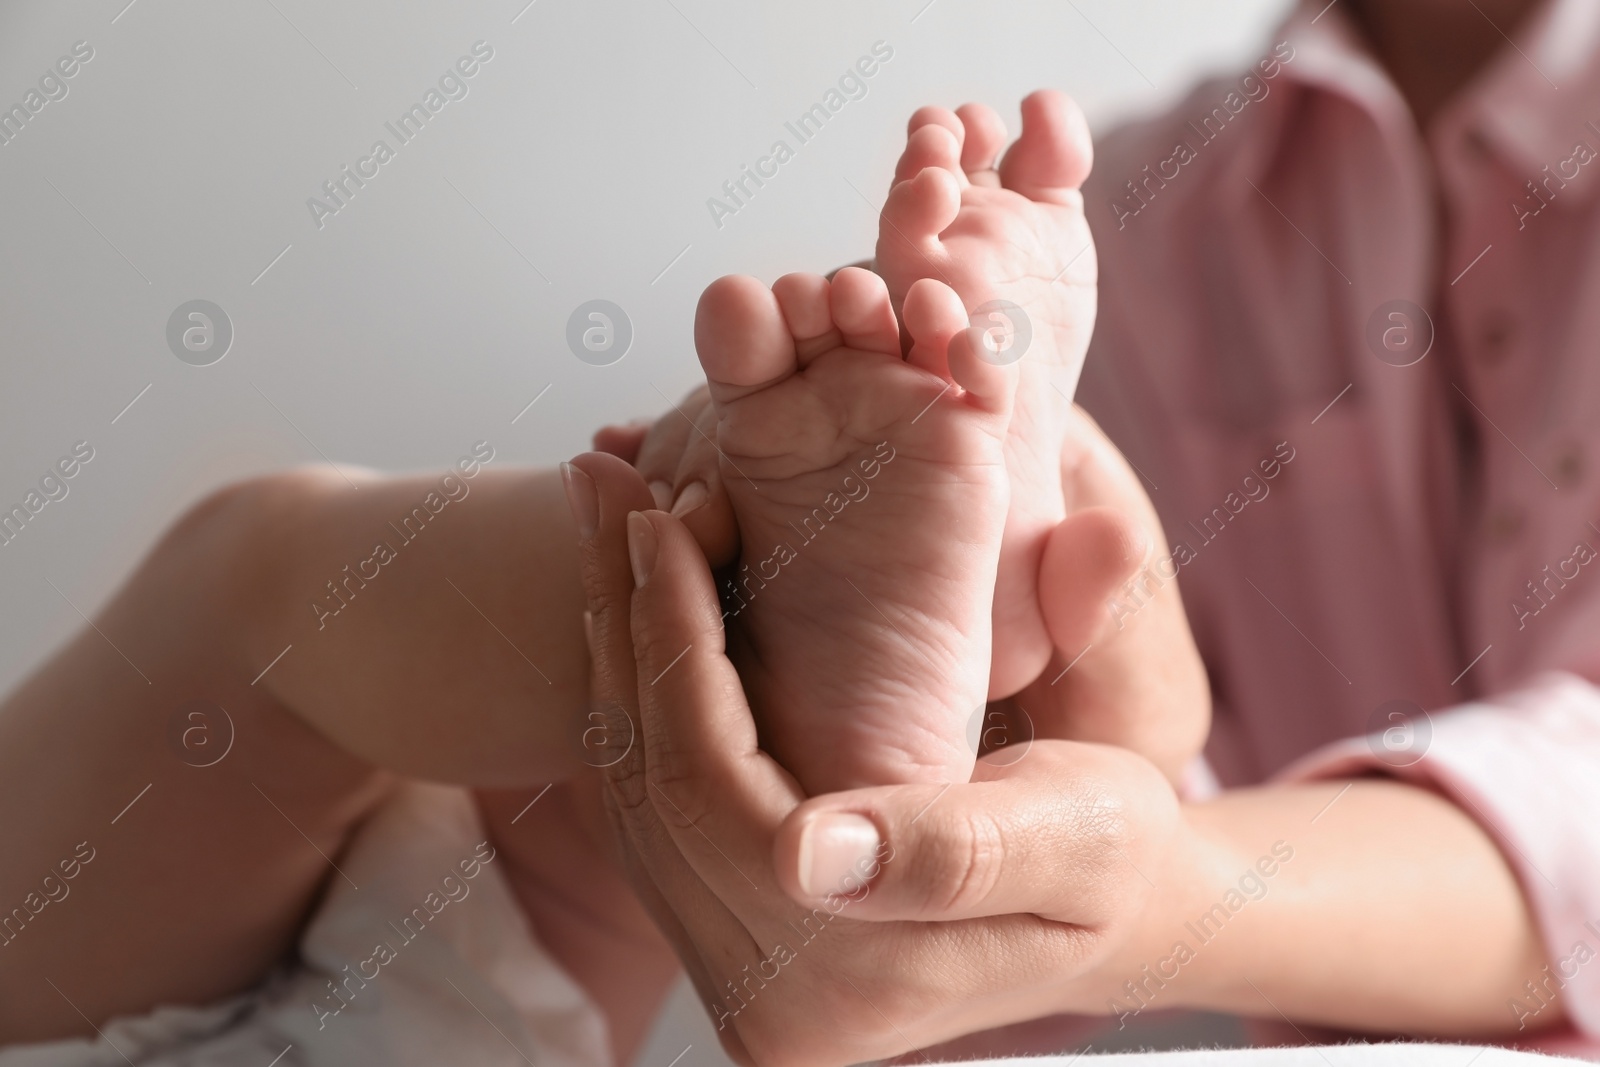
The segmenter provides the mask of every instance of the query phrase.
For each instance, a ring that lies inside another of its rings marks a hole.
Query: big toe
[[[1078,189],[1089,174],[1094,158],[1087,121],[1078,105],[1071,98],[1056,90],[1038,90],[1022,100],[1023,131],[1020,138],[1006,153],[999,167],[1003,186],[1031,199],[1058,203],[1076,198]]]
[[[703,293],[698,304],[694,332],[696,348],[714,398],[721,404],[759,389],[790,375],[796,369],[796,346],[777,298],[771,289],[749,276],[731,275],[716,279]]]

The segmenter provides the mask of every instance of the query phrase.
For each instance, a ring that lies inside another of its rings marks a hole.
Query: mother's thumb
[[[1105,805],[1101,783],[1109,778],[1094,772],[1100,746],[1036,741],[1027,766],[1008,769],[1003,778],[952,785],[908,785],[870,788],[812,798],[791,813],[777,832],[774,860],[779,882],[795,901],[864,920],[946,921],[1031,912],[1055,917],[1083,888],[1096,864],[1084,864],[1085,852],[1097,852],[1120,837],[1124,827],[1102,817],[1119,805]],[[1072,921],[1093,920],[1096,908],[1078,895],[1082,913]]]

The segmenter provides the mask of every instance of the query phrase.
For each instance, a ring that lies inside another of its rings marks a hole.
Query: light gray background
[[[999,4],[957,0],[815,0],[783,5],[714,0],[348,0],[332,6],[315,0],[7,0],[0,8],[0,106],[10,108],[75,41],[88,40],[96,55],[0,154],[0,510],[11,507],[76,440],[90,441],[96,457],[0,556],[0,688],[9,688],[35,663],[103,602],[173,515],[210,488],[259,471],[313,461],[401,470],[446,464],[486,437],[504,462],[551,464],[583,449],[598,424],[658,413],[699,377],[689,338],[696,295],[716,275],[827,269],[871,254],[876,217],[911,110],[924,103],[992,102],[1015,128],[1017,99],[1044,84],[1074,93],[1098,130],[1171,98],[1202,72],[1244,64],[1259,48],[1285,0],[1062,0]],[[705,201],[785,132],[878,39],[894,47],[894,59],[747,206],[718,229]],[[496,53],[454,100],[320,231],[304,203],[378,137],[479,39]],[[637,333],[630,353],[613,367],[593,368],[572,357],[563,340],[568,313],[594,297],[625,307]],[[211,367],[185,365],[165,345],[168,314],[195,297],[219,303],[235,326],[231,352]],[[692,1043],[679,1067],[723,1062],[707,1027],[684,995],[640,1060],[661,1067]]]

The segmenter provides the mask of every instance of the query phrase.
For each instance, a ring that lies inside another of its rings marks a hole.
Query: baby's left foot
[[[956,112],[930,107],[917,111],[881,221],[875,264],[898,308],[915,282],[930,277],[951,285],[978,326],[993,326],[1002,359],[1019,359],[1020,381],[1005,449],[1011,494],[994,607],[994,652],[989,691],[993,698],[1013,694],[1041,673],[1053,651],[1037,596],[1040,559],[1049,534],[1066,516],[1061,467],[1072,399],[1095,319],[1097,264],[1079,188],[1093,161],[1087,126],[1076,106],[1063,94],[1046,90],[1029,95],[1022,103],[1023,133],[994,170],[993,165],[1006,136],[1003,124],[990,108],[968,104]],[[1021,309],[1017,312],[979,313],[997,299]],[[1026,348],[1020,331],[1004,331],[1006,321],[1032,332]]]

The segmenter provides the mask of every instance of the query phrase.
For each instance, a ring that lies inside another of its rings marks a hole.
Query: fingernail
[[[652,495],[657,510],[666,510],[670,508],[673,497],[672,485],[666,481],[656,480],[649,483],[648,487]]]
[[[561,463],[560,469],[567,501],[578,529],[579,538],[586,541],[593,538],[597,529],[599,505],[597,489],[592,479],[584,472],[570,463]]]
[[[709,500],[709,490],[705,483],[697,480],[686,486],[671,507],[671,514],[677,517],[681,517],[699,508]]]
[[[630,562],[637,589],[643,587],[650,577],[656,563],[658,548],[655,531],[650,521],[642,512],[631,512],[627,518],[628,546]]]
[[[851,813],[827,813],[814,818],[804,830],[799,847],[798,874],[802,891],[811,897],[819,898],[832,894],[848,895],[871,879],[877,853],[882,840],[875,823],[866,817]]]

